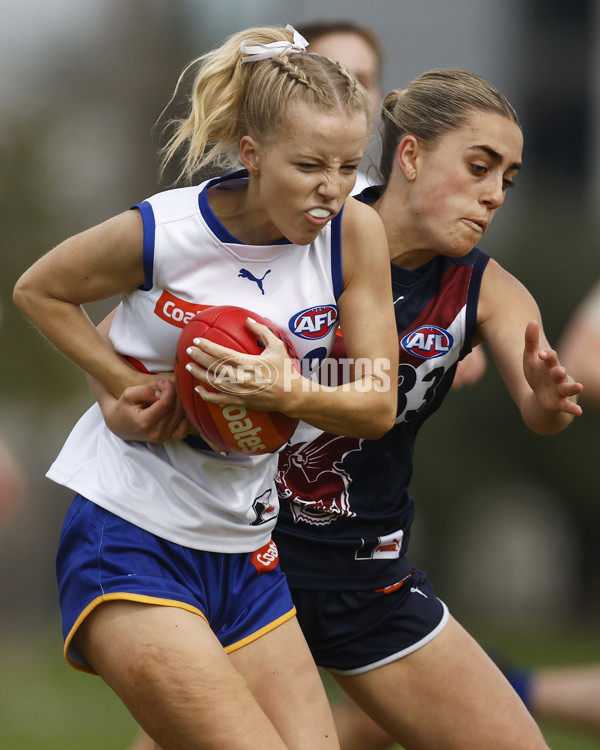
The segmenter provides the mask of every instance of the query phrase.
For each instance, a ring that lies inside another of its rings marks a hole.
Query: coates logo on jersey
[[[182,328],[198,313],[211,307],[211,305],[201,304],[190,302],[179,298],[166,291],[163,291],[155,306],[154,313],[163,320],[171,325]]]
[[[337,322],[338,318],[338,310],[336,305],[326,305],[308,308],[292,316],[289,321],[288,325],[290,330],[297,336],[304,339],[313,340],[323,338],[330,332]]]
[[[433,325],[423,325],[407,334],[401,339],[401,346],[408,353],[423,359],[431,359],[442,356],[450,350],[453,344],[453,338],[449,331]]]

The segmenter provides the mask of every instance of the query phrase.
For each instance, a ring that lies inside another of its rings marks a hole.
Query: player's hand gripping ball
[[[299,421],[279,412],[269,412],[253,410],[240,405],[222,405],[204,401],[194,388],[199,382],[186,370],[186,365],[193,361],[186,352],[196,338],[201,337],[235,350],[252,355],[260,354],[264,346],[246,326],[248,316],[266,326],[283,341],[291,358],[296,359],[294,347],[285,332],[269,320],[245,309],[233,306],[213,306],[199,313],[186,324],[179,337],[175,365],[175,382],[187,418],[204,439],[221,451],[245,455],[258,455],[273,452],[286,443],[295,430]],[[210,386],[203,384],[206,389],[213,390]]]

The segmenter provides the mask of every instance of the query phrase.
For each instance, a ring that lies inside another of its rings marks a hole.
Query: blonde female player
[[[235,304],[263,314],[289,331],[302,358],[316,345],[287,327],[302,314],[327,306],[331,313],[318,344],[328,350],[339,316],[352,354],[366,364],[351,389],[308,388],[297,378],[287,392],[280,381],[257,395],[251,379],[237,394],[218,399],[300,417],[324,429],[375,438],[391,428],[396,396],[375,374],[376,359],[397,363],[385,235],[376,213],[356,202],[343,208],[353,184],[367,134],[369,106],[365,92],[343,68],[325,58],[304,53],[305,40],[290,28],[253,28],[235,35],[199,60],[188,117],[178,124],[166,153],[167,160],[185,148],[184,173],[190,177],[205,165],[237,160],[245,169],[201,184],[160,193],[134,208],[63,242],[25,272],[15,287],[14,301],[53,344],[118,398],[129,385],[158,389],[155,373],[171,369],[183,315],[214,304]],[[156,444],[122,441],[107,429],[99,406],[93,406],[78,422],[47,476],[78,492],[65,521],[57,559],[66,658],[74,667],[99,674],[119,696],[145,730],[162,749],[197,748],[336,748],[337,742],[324,691],[300,631],[284,577],[275,561],[266,569],[257,562],[257,551],[269,546],[278,508],[273,480],[278,456],[221,456],[197,438]],[[112,348],[98,334],[81,305],[117,294],[123,295],[111,329]],[[265,327],[247,322],[262,340],[271,366],[281,376],[289,363],[282,345]],[[199,341],[198,360],[215,349]],[[133,374],[126,357],[148,373]],[[201,366],[194,371],[210,383]]]

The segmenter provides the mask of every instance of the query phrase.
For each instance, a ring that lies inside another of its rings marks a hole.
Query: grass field
[[[7,750],[125,750],[135,732],[135,724],[126,710],[99,678],[79,673],[65,665],[61,655],[59,628],[53,625],[44,635],[3,634],[0,643],[0,748]],[[600,658],[600,649],[597,633],[577,631],[543,635],[537,634],[525,635],[480,633],[480,640],[510,654],[515,660],[532,665],[582,663]],[[554,750],[600,750],[600,738],[575,731],[543,726],[550,747]],[[327,679],[326,683],[333,698],[337,693],[336,686]]]

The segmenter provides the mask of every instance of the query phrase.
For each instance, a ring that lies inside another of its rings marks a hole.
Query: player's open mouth
[[[313,208],[308,211],[309,214],[315,218],[321,219],[328,218],[332,215],[332,212],[329,210],[321,208]]]

